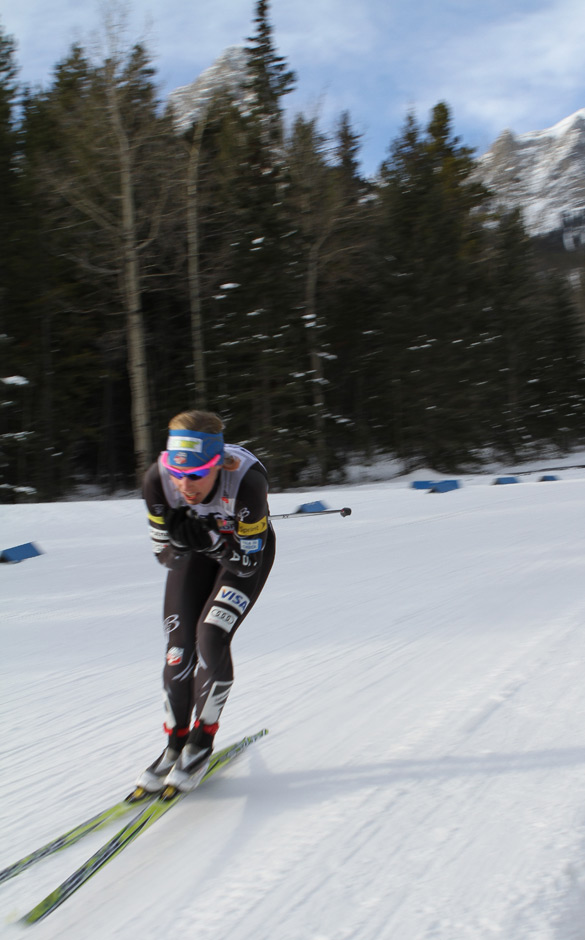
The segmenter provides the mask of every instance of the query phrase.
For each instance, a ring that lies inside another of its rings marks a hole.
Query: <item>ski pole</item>
[[[331,510],[324,510],[305,512],[296,512],[274,515],[270,515],[269,518],[273,520],[314,516],[320,516],[326,514],[339,514],[343,517],[351,515],[352,511],[350,507],[344,507],[346,508]]]

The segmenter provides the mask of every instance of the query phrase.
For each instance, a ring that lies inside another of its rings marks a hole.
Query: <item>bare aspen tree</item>
[[[55,215],[59,225],[77,226],[88,238],[80,237],[76,259],[81,267],[110,280],[118,293],[124,317],[136,476],[139,481],[152,458],[151,417],[148,389],[148,370],[142,299],[144,272],[143,255],[157,235],[167,194],[167,183],[163,177],[164,164],[156,153],[157,142],[162,140],[161,119],[157,114],[148,55],[141,45],[123,46],[124,29],[113,6],[104,12],[103,51],[90,55],[76,46],[69,61],[61,66],[62,84],[66,86],[68,66],[75,60],[81,90],[73,98],[63,94],[58,82],[47,95],[47,105],[58,130],[61,152],[47,158],[43,173],[56,198]]]
[[[194,379],[195,407],[205,407],[208,399],[205,359],[205,350],[200,261],[200,174],[202,159],[203,139],[212,114],[221,117],[232,104],[242,97],[246,76],[246,57],[241,47],[230,47],[219,57],[215,63],[190,85],[178,89],[169,96],[170,111],[176,132],[183,142],[186,156],[185,176],[188,282]]]
[[[199,261],[199,214],[198,183],[201,145],[207,117],[207,108],[199,121],[193,128],[188,145],[187,168],[187,219],[189,295],[195,393],[195,403],[198,408],[205,408],[207,404],[207,387],[204,350],[203,324]]]
[[[315,120],[308,120],[298,117],[292,129],[288,150],[291,185],[290,200],[304,247],[304,300],[302,316],[305,324],[310,365],[313,421],[315,433],[315,454],[322,482],[326,479],[327,465],[327,448],[325,432],[327,405],[325,392],[327,381],[323,364],[328,355],[321,338],[325,323],[318,307],[318,284],[325,271],[360,249],[359,238],[352,233],[342,232],[352,220],[353,206],[348,199],[338,172],[328,161],[328,144],[326,138],[317,131]]]
[[[105,88],[107,104],[107,113],[117,150],[116,156],[119,173],[120,201],[119,235],[122,246],[121,273],[126,320],[126,329],[128,353],[128,367],[131,389],[132,421],[137,474],[141,475],[146,469],[151,458],[150,412],[148,396],[148,373],[140,288],[140,263],[135,208],[132,143],[125,125],[121,106],[118,69],[121,63],[117,57],[107,61],[105,68]]]

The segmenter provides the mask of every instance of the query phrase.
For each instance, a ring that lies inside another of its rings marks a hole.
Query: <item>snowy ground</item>
[[[39,940],[159,940],[164,937],[210,940],[575,940],[585,937],[585,469],[561,472],[559,482],[540,482],[538,473],[523,475],[518,485],[493,486],[493,476],[463,478],[461,490],[442,494],[414,491],[406,480],[272,497],[272,512],[292,511],[304,499],[324,499],[331,508],[350,505],[353,516],[291,519],[275,523],[279,540],[276,566],[260,601],[235,640],[236,683],[222,720],[219,744],[266,726],[271,731],[230,768],[180,804],[42,923],[27,929]],[[160,614],[164,575],[150,553],[143,508],[138,499],[0,507],[1,545],[35,540],[46,554],[18,565],[1,565],[0,665],[3,730],[0,742],[0,868],[126,794],[135,774],[162,749],[160,677],[163,647]],[[0,936],[23,936],[14,921],[61,881],[110,834],[106,828],[0,887]]]

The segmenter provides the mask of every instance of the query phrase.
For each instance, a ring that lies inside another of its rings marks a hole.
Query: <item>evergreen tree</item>
[[[31,480],[31,445],[34,445],[34,431],[30,429],[32,421],[31,411],[33,404],[29,380],[19,374],[7,374],[8,358],[7,353],[11,343],[11,338],[4,334],[0,335],[0,503],[18,502],[36,496],[36,489],[25,481]]]
[[[209,371],[210,397],[229,419],[233,435],[251,443],[262,457],[269,458],[274,478],[287,468],[290,403],[286,386],[286,344],[290,321],[290,300],[287,282],[287,234],[290,230],[284,204],[287,185],[287,172],[283,157],[283,137],[281,99],[292,88],[293,76],[276,52],[268,19],[268,2],[261,0],[257,5],[256,30],[247,47],[247,109],[231,127],[239,132],[234,145],[238,158],[238,165],[230,200],[233,210],[229,259],[215,287],[215,326],[225,334],[210,359],[215,365]],[[274,442],[272,452],[266,452],[267,442]],[[238,286],[222,290],[225,283]]]
[[[0,333],[7,334],[9,327],[6,310],[12,305],[12,296],[16,286],[14,275],[14,263],[17,256],[15,233],[18,229],[20,216],[22,209],[17,174],[18,135],[14,113],[17,101],[18,89],[16,81],[17,71],[14,40],[0,29]]]
[[[347,448],[349,418],[360,411],[361,402],[356,397],[357,390],[351,378],[358,372],[364,321],[360,316],[359,306],[364,304],[363,258],[367,242],[368,221],[361,200],[366,188],[359,175],[357,157],[360,141],[352,132],[347,113],[340,120],[337,139],[331,142],[318,130],[316,121],[297,118],[288,142],[287,157],[290,179],[288,198],[295,237],[292,241],[296,251],[297,282],[302,291],[296,304],[303,324],[308,350],[308,368],[297,365],[297,373],[303,375],[311,392],[312,453],[318,472],[314,482],[324,482],[335,463],[335,451]]]
[[[368,404],[371,393],[372,358],[380,354],[380,334],[375,309],[376,280],[373,271],[373,260],[376,249],[376,223],[374,186],[362,178],[359,157],[361,138],[352,128],[348,112],[343,112],[339,119],[336,130],[332,171],[335,184],[337,206],[336,223],[330,239],[321,274],[321,306],[327,325],[327,372],[329,383],[330,428],[329,439],[329,465],[345,460],[348,450],[370,453],[374,442],[373,416]]]
[[[79,473],[115,485],[133,462],[127,445],[134,427],[141,466],[151,454],[147,431],[163,432],[170,413],[209,400],[229,422],[230,434],[268,460],[275,485],[324,481],[355,452],[390,452],[446,470],[458,469],[487,447],[514,459],[546,440],[566,449],[579,438],[584,409],[582,331],[564,280],[551,277],[538,262],[518,213],[487,218],[484,189],[475,181],[472,152],[453,135],[448,105],[437,104],[425,129],[410,114],[375,182],[363,180],[359,165],[360,140],[343,112],[332,139],[323,134],[316,120],[299,116],[285,136],[282,102],[295,80],[274,45],[267,0],[258,0],[254,35],[247,41],[243,99],[222,87],[179,141],[167,116],[160,117],[149,56],[141,45],[121,50],[114,28],[106,57],[95,61],[78,45],[56,68],[50,88],[24,95],[21,127],[14,126],[16,87],[12,40],[0,33],[0,300],[1,406],[6,428],[0,471],[9,487],[35,484],[42,498],[56,496]],[[185,175],[189,175],[189,214],[185,212]]]
[[[16,47],[13,39],[0,28],[0,502],[10,502],[31,496],[35,491],[32,485],[34,464],[34,445],[35,441],[32,387],[29,375],[30,364],[17,341],[19,318],[16,312],[19,294],[20,254],[20,236],[24,204],[18,166],[19,146],[18,131],[15,114],[19,93],[17,82]]]
[[[465,459],[474,438],[473,420],[468,407],[469,390],[474,380],[472,350],[474,343],[479,302],[476,272],[482,249],[481,208],[487,195],[481,186],[470,179],[474,165],[469,149],[461,146],[458,139],[452,135],[449,110],[442,102],[434,108],[424,138],[411,115],[402,135],[394,145],[389,160],[383,165],[381,201],[385,224],[384,256],[388,259],[384,280],[389,308],[387,318],[389,387],[393,389],[390,404],[394,437],[403,456],[423,453],[436,467],[450,469]]]
[[[79,311],[83,305],[83,286],[76,266],[70,258],[73,232],[56,231],[53,221],[54,204],[45,174],[41,170],[47,152],[58,153],[61,139],[47,111],[43,93],[26,94],[24,99],[19,162],[19,184],[21,195],[21,216],[15,234],[18,250],[14,266],[16,284],[10,309],[15,339],[15,351],[36,392],[37,404],[33,414],[36,444],[34,473],[36,486],[42,498],[50,498],[60,493],[72,471],[80,451],[91,452],[92,447],[88,437],[97,436],[93,405],[99,378],[91,344],[95,335],[94,317],[79,318]],[[73,236],[83,240],[78,229]]]
[[[537,334],[531,359],[531,377],[528,381],[531,392],[527,420],[533,444],[548,439],[561,450],[566,451],[580,440],[585,403],[584,331],[566,279],[555,272],[534,272],[533,282],[538,293],[535,315]]]
[[[0,305],[5,299],[2,295],[7,289],[13,253],[12,231],[19,212],[15,158],[17,151],[17,132],[15,126],[14,111],[17,95],[15,51],[15,45],[12,38],[0,30],[0,252]]]
[[[491,427],[492,436],[487,442],[510,459],[515,459],[529,441],[530,436],[526,423],[529,407],[527,397],[530,391],[529,380],[533,375],[533,362],[538,326],[535,314],[534,271],[532,247],[518,211],[501,215],[493,232],[488,256],[489,270],[489,290],[483,325],[488,343],[484,344],[480,371],[490,398],[490,408],[485,417],[484,434]]]
[[[257,0],[255,19],[256,31],[248,40],[248,77],[247,86],[250,92],[252,121],[256,124],[262,146],[260,150],[273,151],[281,148],[283,135],[281,99],[293,90],[296,79],[295,73],[288,68],[284,58],[277,54],[272,37],[272,27],[269,21],[269,0]]]
[[[161,222],[166,190],[163,118],[158,118],[152,68],[145,50],[139,44],[126,51],[118,46],[115,31],[107,34],[111,44],[108,57],[96,65],[91,64],[80,47],[74,47],[69,58],[57,68],[53,86],[37,104],[57,146],[36,152],[37,172],[51,193],[53,228],[62,240],[74,230],[76,239],[68,244],[68,255],[76,260],[81,277],[98,286],[106,307],[121,306],[124,311],[136,468],[139,477],[152,457],[150,409],[147,373],[146,333],[143,311],[144,267]]]
[[[336,169],[336,175],[342,190],[344,205],[354,205],[367,195],[369,188],[364,181],[360,172],[359,154],[361,143],[359,135],[355,133],[352,127],[349,112],[345,111],[341,115],[338,121],[336,132],[334,165]]]

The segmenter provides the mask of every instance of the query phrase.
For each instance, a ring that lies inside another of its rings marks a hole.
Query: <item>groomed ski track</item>
[[[331,507],[351,505],[353,516],[284,520],[277,525],[278,561],[263,596],[233,644],[237,680],[222,720],[220,739],[225,744],[261,724],[271,732],[222,774],[191,795],[42,923],[26,929],[37,940],[155,940],[165,935],[210,940],[577,940],[585,934],[585,473],[579,469],[550,484],[528,473],[518,485],[492,486],[493,476],[462,478],[462,489],[441,495],[410,490],[406,481],[272,496],[272,512],[288,512],[305,499],[322,499]],[[160,616],[164,573],[151,558],[143,509],[139,500],[0,507],[5,544],[35,540],[46,555],[0,571],[3,612],[0,628],[1,698],[5,729],[0,740],[0,868],[126,793],[136,774],[161,747],[160,675],[163,649]],[[0,936],[23,937],[23,928],[12,923],[63,879],[109,835],[107,827],[0,887]]]

